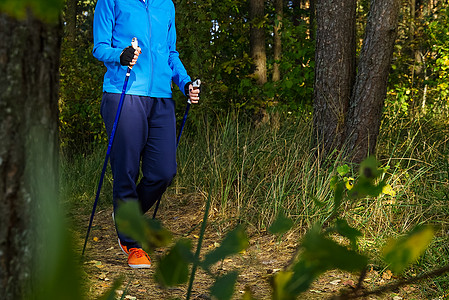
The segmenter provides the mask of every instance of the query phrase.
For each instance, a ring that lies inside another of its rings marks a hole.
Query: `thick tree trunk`
[[[251,52],[251,56],[253,60],[255,70],[254,72],[254,76],[258,84],[262,85],[267,82],[266,56],[265,39],[265,29],[263,25],[264,9],[264,0],[250,0],[250,11],[251,27],[250,34]]]
[[[281,77],[280,74],[279,62],[281,58],[282,46],[280,31],[281,30],[283,14],[283,0],[276,0],[275,4],[276,18],[274,26],[274,58],[275,62],[273,66],[273,72],[272,81],[277,82],[275,81],[279,81]]]
[[[364,42],[362,47],[355,86],[349,109],[347,127],[348,138],[347,142],[349,148],[352,152],[352,160],[357,163],[360,162],[369,155],[374,153],[380,126],[385,97],[386,97],[388,77],[393,51],[396,34],[400,3],[400,0],[372,0],[370,6]]]
[[[40,206],[40,198],[44,193],[49,195],[57,192],[57,166],[58,150],[57,146],[58,100],[58,78],[60,39],[60,26],[49,26],[31,17],[18,21],[0,13],[0,86],[0,246],[0,287],[2,299],[22,299],[25,289],[28,290],[33,269],[33,257],[35,253],[34,240],[39,238],[34,217]]]
[[[356,0],[343,1],[337,0],[316,0],[316,18],[317,24],[315,65],[314,111],[314,132],[317,145],[324,155],[336,148],[340,148],[344,142],[346,114],[355,78],[356,65],[355,56],[356,47],[355,40],[355,24]]]

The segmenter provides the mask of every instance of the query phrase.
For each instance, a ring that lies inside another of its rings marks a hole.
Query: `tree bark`
[[[369,155],[374,153],[380,126],[385,97],[386,97],[388,77],[393,53],[397,27],[400,3],[399,0],[372,0],[371,2],[364,41],[362,47],[355,86],[348,113],[347,131],[348,135],[347,145],[352,153],[352,160],[357,163],[361,162],[365,158]]]
[[[60,40],[60,25],[46,25],[29,15],[24,19],[19,21],[0,13],[0,53],[0,134],[0,272],[0,286],[2,299],[21,299],[25,291],[29,288],[33,270],[34,242],[38,238],[35,220],[35,214],[39,211],[41,198],[44,193],[48,196],[57,192],[58,149],[57,145],[58,121],[58,79]]]
[[[282,24],[283,12],[283,0],[276,0],[275,5],[276,18],[274,26],[274,58],[275,62],[273,66],[273,72],[272,81],[275,82],[279,81],[281,77],[280,73],[279,62],[281,58],[282,48],[281,36],[280,32]]]
[[[341,148],[345,138],[345,123],[348,106],[355,78],[356,65],[355,56],[356,47],[355,40],[356,28],[355,24],[356,0],[343,1],[337,0],[316,0],[316,11],[317,31],[316,35],[315,74],[314,103],[314,116],[313,120],[315,139],[320,151],[325,155],[335,148]]]
[[[264,11],[264,0],[250,0],[250,14],[251,26],[250,33],[251,55],[254,65],[254,76],[258,84],[262,85],[267,82],[266,56],[265,39],[265,29],[263,25]]]

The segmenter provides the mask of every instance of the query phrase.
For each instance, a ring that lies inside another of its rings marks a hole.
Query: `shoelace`
[[[131,249],[130,250],[130,254],[136,254],[134,255],[138,258],[140,258],[146,255],[146,254],[142,249],[138,248],[133,248]]]

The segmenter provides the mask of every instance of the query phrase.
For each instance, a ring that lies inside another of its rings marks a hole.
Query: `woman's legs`
[[[126,95],[111,151],[111,167],[114,180],[113,189],[114,211],[117,207],[119,201],[139,201],[141,208],[144,213],[161,197],[172,180],[176,173],[176,124],[174,110],[174,103],[172,99],[146,97],[130,95]],[[101,111],[109,137],[112,128],[121,94],[104,93],[102,102]],[[139,247],[137,242],[117,231],[121,243],[129,248]],[[139,174],[139,167],[142,159],[142,178],[136,187]]]

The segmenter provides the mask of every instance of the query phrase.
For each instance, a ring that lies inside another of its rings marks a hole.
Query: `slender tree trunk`
[[[301,1],[303,0],[292,0],[292,10],[293,8],[292,20],[291,20],[293,25],[295,26],[299,26],[300,24],[300,17]]]
[[[281,30],[283,14],[283,0],[276,0],[275,4],[276,18],[274,26],[274,58],[275,62],[273,66],[273,74],[272,79],[274,82],[279,81],[281,77],[280,73],[279,62],[281,58],[282,46],[280,31]]]
[[[250,8],[251,30],[250,34],[251,52],[251,56],[253,60],[255,70],[254,75],[258,84],[262,85],[267,82],[266,56],[265,39],[265,29],[263,25],[264,11],[264,0],[250,0]]]
[[[356,48],[355,39],[355,24],[356,0],[343,1],[337,0],[316,0],[316,9],[317,33],[316,37],[315,72],[314,105],[314,133],[317,144],[324,155],[336,148],[341,148],[345,138],[345,124],[347,111],[354,81],[356,68],[355,55]]]
[[[316,20],[316,1],[318,0],[309,0],[309,35],[311,40],[314,40],[315,38]]]
[[[66,28],[67,39],[69,43],[70,47],[74,47],[76,44],[76,31],[77,9],[77,4],[78,0],[66,0],[65,19],[66,24],[65,28]]]
[[[22,299],[25,290],[28,290],[33,269],[33,256],[35,252],[33,240],[38,238],[36,234],[35,211],[39,209],[39,196],[44,192],[57,192],[57,168],[58,149],[57,145],[58,121],[58,78],[60,39],[60,26],[46,25],[30,16],[19,21],[0,13],[0,86],[0,177],[0,287],[2,299]],[[46,185],[42,184],[42,180],[46,180]]]
[[[400,3],[400,0],[372,0],[370,6],[364,42],[362,47],[355,87],[349,109],[347,127],[349,148],[352,152],[353,161],[359,163],[370,154],[374,154],[375,147],[379,131],[382,113],[387,90],[387,83],[396,35]]]

